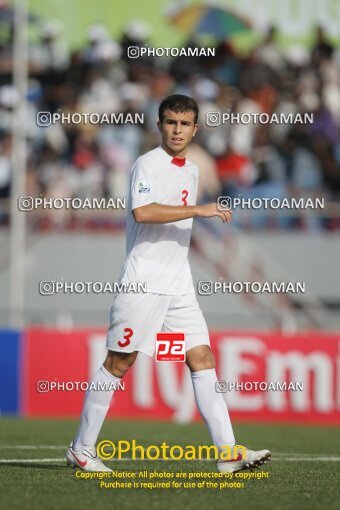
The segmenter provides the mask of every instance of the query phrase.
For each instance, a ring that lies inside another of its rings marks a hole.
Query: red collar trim
[[[186,158],[181,158],[173,157],[172,161],[170,162],[173,164],[179,167],[183,167],[184,166],[186,162]]]

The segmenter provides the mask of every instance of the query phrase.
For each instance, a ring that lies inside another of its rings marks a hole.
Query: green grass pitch
[[[234,508],[303,510],[324,509],[330,510],[340,508],[340,440],[339,427],[311,427],[295,425],[251,424],[238,424],[234,426],[238,443],[246,445],[253,449],[268,448],[273,452],[273,460],[262,469],[270,474],[268,479],[238,480],[245,483],[244,488],[208,489],[100,489],[98,480],[76,479],[75,470],[67,467],[63,459],[66,448],[75,432],[77,425],[77,420],[26,420],[1,418],[0,423],[0,503],[2,509],[85,510],[110,509],[129,510],[176,509],[181,510]],[[108,439],[114,442],[120,439],[135,440],[144,446],[166,442],[170,445],[210,444],[208,434],[203,424],[183,425],[157,422],[107,421],[102,430],[101,439]],[[130,471],[165,471],[176,472],[215,471],[215,461],[125,461],[109,461],[111,469]],[[36,446],[40,448],[26,448]]]

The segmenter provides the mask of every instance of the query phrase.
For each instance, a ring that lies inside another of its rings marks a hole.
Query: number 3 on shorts
[[[127,347],[131,342],[130,338],[131,338],[133,334],[133,330],[130,328],[125,328],[124,331],[125,334],[123,338],[124,338],[125,341],[118,341],[118,345],[121,347]]]

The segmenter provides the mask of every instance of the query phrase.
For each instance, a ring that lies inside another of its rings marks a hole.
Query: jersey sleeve
[[[149,168],[147,168],[145,164],[138,159],[135,164],[132,170],[131,183],[131,208],[132,210],[152,203],[157,202],[157,186],[156,173]]]

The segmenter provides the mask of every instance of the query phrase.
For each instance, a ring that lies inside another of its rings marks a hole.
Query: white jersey
[[[127,236],[126,240],[127,256],[121,273],[120,282],[146,282],[147,292],[172,295],[179,295],[188,293],[193,291],[192,277],[188,260],[188,256],[192,227],[193,218],[163,224],[148,224],[135,222],[132,212],[136,208],[153,203],[176,206],[196,205],[198,177],[198,167],[187,159],[173,158],[160,146],[138,158],[131,171],[130,188],[127,215]]]

